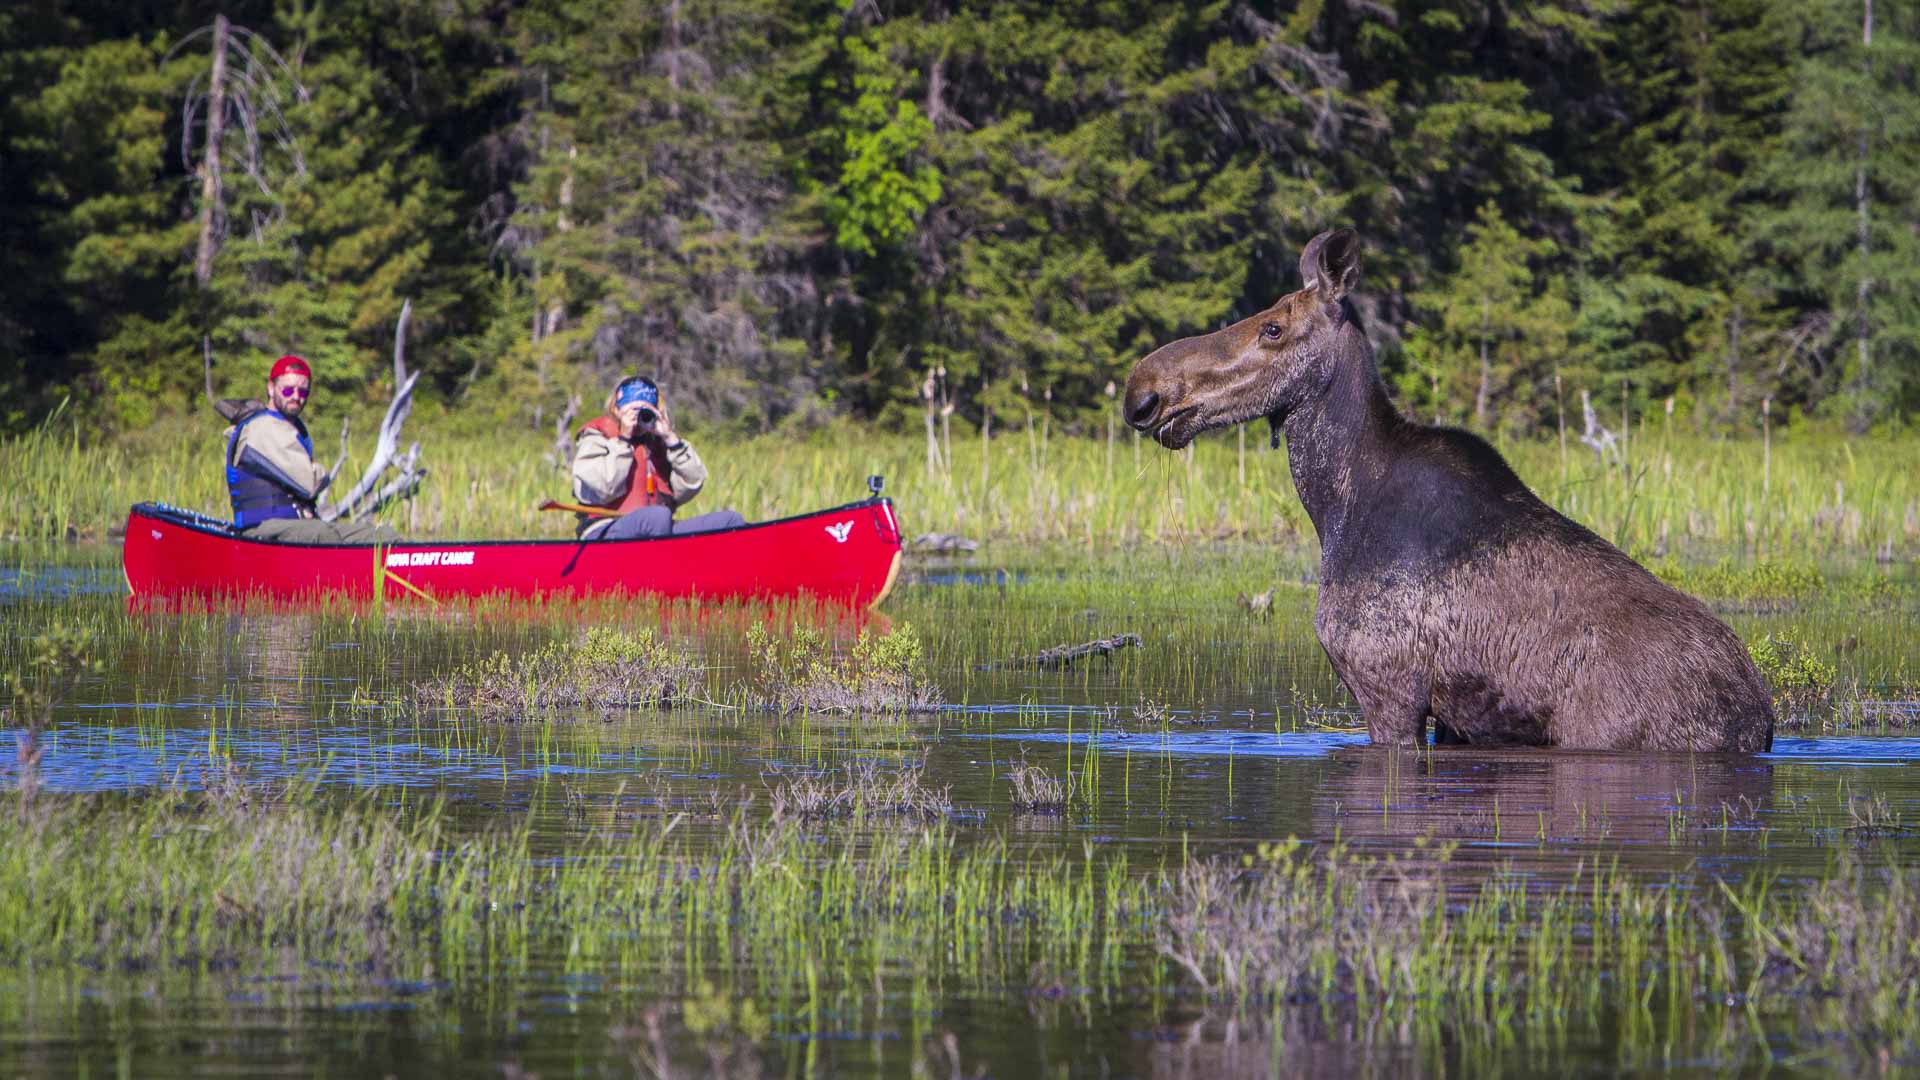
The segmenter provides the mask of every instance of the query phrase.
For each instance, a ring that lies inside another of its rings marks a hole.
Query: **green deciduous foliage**
[[[871,256],[881,247],[908,239],[919,219],[942,194],[939,173],[924,161],[926,147],[934,128],[913,102],[899,98],[899,82],[883,57],[856,36],[845,41],[853,72],[853,101],[838,110],[844,155],[837,182],[827,198],[827,218],[835,227],[835,242],[850,252]]]

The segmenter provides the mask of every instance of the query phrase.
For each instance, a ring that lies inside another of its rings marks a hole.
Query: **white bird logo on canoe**
[[[825,526],[826,531],[839,543],[845,543],[850,533],[853,523],[849,520]]]

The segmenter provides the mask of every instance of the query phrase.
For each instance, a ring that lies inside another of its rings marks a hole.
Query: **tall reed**
[[[883,474],[909,535],[941,531],[989,541],[1119,544],[1231,536],[1311,542],[1313,532],[1291,486],[1284,449],[1269,450],[1263,438],[1249,451],[1233,433],[1209,436],[1184,455],[1136,445],[1132,458],[1116,461],[1109,435],[1053,437],[1043,422],[1017,432],[938,442],[844,424],[802,437],[709,438],[690,432],[712,475],[690,512],[728,505],[757,521],[860,499],[868,475]],[[1553,440],[1508,442],[1500,446],[1516,469],[1547,501],[1626,548],[1656,555],[1700,549],[1716,554],[1810,558],[1871,553],[1905,559],[1920,545],[1920,475],[1905,464],[1920,456],[1920,441],[1909,435],[1856,439],[1797,432],[1787,439],[1770,432],[1768,446],[1679,435],[1636,439],[1620,458],[1599,461],[1576,449],[1567,461]],[[221,430],[211,418],[177,421],[171,429],[104,439],[59,415],[35,430],[0,442],[0,538],[105,537],[124,521],[129,504],[154,499],[225,517]],[[405,534],[427,537],[570,536],[571,515],[537,512],[541,500],[570,497],[568,471],[549,456],[550,432],[476,431],[464,420],[427,417],[417,423],[431,473],[422,495],[381,515]],[[316,424],[316,444],[330,445],[336,428],[324,415]]]

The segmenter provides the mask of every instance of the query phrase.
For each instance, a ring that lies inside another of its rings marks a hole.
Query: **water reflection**
[[[1335,752],[1324,782],[1313,794],[1314,833],[1405,850],[1421,838],[1453,842],[1465,856],[1454,861],[1511,863],[1564,876],[1585,856],[1619,862],[1622,868],[1663,872],[1677,869],[1700,854],[1756,856],[1759,841],[1746,839],[1761,832],[1773,819],[1774,763],[1745,755],[1605,754],[1450,748],[1421,753],[1377,748],[1353,748]]]
[[[122,596],[127,592],[125,581],[117,567],[97,566],[68,566],[44,564],[27,566],[0,566],[0,602],[31,600],[56,600],[81,597]]]

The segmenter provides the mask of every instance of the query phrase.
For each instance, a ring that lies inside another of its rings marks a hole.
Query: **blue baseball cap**
[[[624,407],[637,401],[657,406],[659,401],[659,393],[656,384],[646,378],[635,376],[622,381],[617,387],[615,393],[616,407]]]

